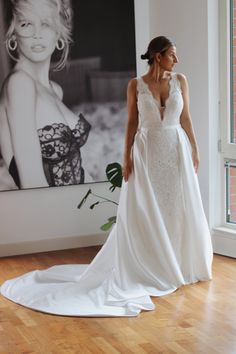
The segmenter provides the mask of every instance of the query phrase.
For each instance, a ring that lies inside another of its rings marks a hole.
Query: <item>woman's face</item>
[[[19,57],[21,58],[24,57],[33,62],[39,62],[44,61],[50,58],[55,49],[56,43],[59,37],[55,20],[55,16],[59,15],[50,7],[46,4],[42,2],[37,0],[38,1],[31,2],[30,6],[23,8],[23,11],[16,17],[15,22],[15,31],[18,48]]]
[[[173,46],[169,48],[168,49],[164,54],[159,56],[160,60],[159,63],[162,68],[167,71],[172,71],[174,67],[175,64],[178,63],[178,58],[176,54],[176,48],[177,47]]]

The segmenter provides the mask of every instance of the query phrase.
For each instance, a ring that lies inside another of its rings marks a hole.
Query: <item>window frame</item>
[[[221,218],[221,224],[222,226],[236,231],[236,224],[231,222],[227,221],[227,199],[228,189],[226,177],[227,175],[226,166],[226,162],[232,162],[236,163],[236,142],[231,142],[231,128],[233,112],[233,101],[232,97],[233,89],[233,82],[232,78],[233,72],[231,63],[232,63],[233,54],[231,42],[232,34],[232,29],[231,25],[232,21],[232,6],[233,0],[219,0],[219,45],[220,75],[220,131],[219,150],[221,154],[221,160],[222,170],[221,179],[222,183],[221,188],[223,194],[223,198]]]
[[[230,7],[231,1],[224,0],[219,2],[220,26],[220,34],[219,32],[220,42],[219,46],[220,48],[220,106],[221,128],[221,153],[224,158],[235,159],[236,157],[236,144],[231,143],[230,133],[231,125],[231,115],[232,111],[231,104],[231,76],[232,72],[231,67],[231,43],[230,39],[231,35],[230,26],[231,21],[230,16]]]

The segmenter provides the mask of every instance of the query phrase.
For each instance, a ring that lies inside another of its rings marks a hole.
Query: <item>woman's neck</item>
[[[49,79],[49,75],[50,61],[43,62],[37,63],[33,63],[24,59],[20,59],[17,63],[15,67],[16,70],[20,70],[24,71],[30,75],[33,79],[41,84],[46,87],[50,87]]]
[[[148,75],[151,80],[156,82],[157,83],[161,81],[165,75],[165,71],[157,65],[152,64],[154,65],[150,66],[148,73]]]

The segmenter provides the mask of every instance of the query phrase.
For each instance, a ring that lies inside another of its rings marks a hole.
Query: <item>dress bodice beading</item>
[[[58,186],[84,183],[84,171],[81,165],[81,158],[80,147],[84,145],[87,139],[91,126],[85,119],[81,113],[74,129],[70,129],[69,126],[62,123],[55,123],[51,125],[48,125],[38,130],[38,134],[40,142],[41,148],[44,172],[48,182],[49,186]]]
[[[163,112],[161,115],[161,110],[160,103],[153,96],[148,86],[144,81],[142,77],[137,78],[137,94],[139,117],[139,129],[144,128],[152,129],[157,130],[164,128],[166,128],[180,124],[180,117],[183,107],[183,101],[180,84],[176,73],[173,73],[171,78],[169,82],[169,95],[165,103],[165,107]]]

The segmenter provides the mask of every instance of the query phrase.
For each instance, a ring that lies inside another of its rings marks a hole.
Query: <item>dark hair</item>
[[[159,36],[154,38],[150,41],[146,53],[141,55],[141,59],[146,60],[148,60],[148,64],[150,65],[153,64],[154,60],[154,57],[156,53],[165,54],[166,51],[171,47],[175,46],[174,42],[170,39],[164,36]]]

